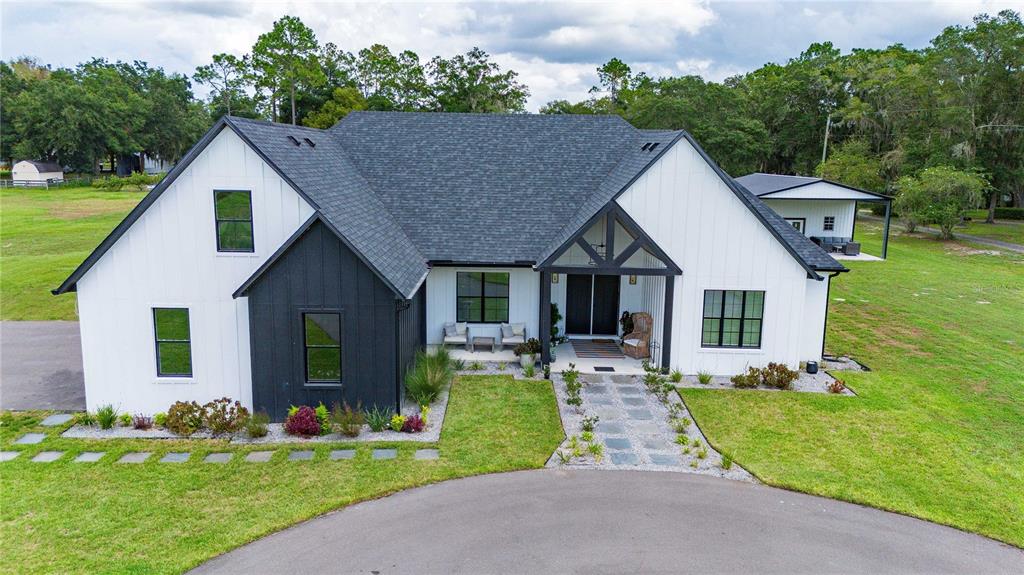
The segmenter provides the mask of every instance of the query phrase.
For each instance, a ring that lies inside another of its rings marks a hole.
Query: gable
[[[884,196],[822,180],[820,181],[792,188],[766,193],[758,195],[763,199],[791,199],[876,201],[882,200]]]

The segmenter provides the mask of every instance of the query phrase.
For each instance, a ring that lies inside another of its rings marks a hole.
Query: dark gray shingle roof
[[[63,169],[61,165],[55,162],[51,162],[30,160],[23,160],[26,162],[34,166],[39,173],[63,172]]]

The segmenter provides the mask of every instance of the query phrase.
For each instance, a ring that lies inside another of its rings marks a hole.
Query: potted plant
[[[531,338],[524,343],[517,345],[514,349],[514,353],[520,358],[520,365],[524,368],[535,365],[537,356],[541,351],[541,343],[535,338]]]

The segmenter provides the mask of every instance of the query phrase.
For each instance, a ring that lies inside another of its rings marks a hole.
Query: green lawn
[[[962,233],[1024,245],[1024,221],[998,220],[993,224],[984,223],[988,212],[984,210],[975,210],[970,213],[972,220],[954,229],[954,233]]]
[[[0,320],[76,320],[75,298],[69,295],[54,297],[50,293],[103,239],[145,194],[141,192],[111,192],[85,188],[19,189],[0,189]]]
[[[713,445],[733,454],[738,462],[769,484],[888,509],[976,532],[1024,547],[1024,257],[1019,255],[987,256],[962,243],[893,235],[887,262],[846,262],[853,272],[837,277],[832,284],[827,340],[829,352],[852,355],[874,371],[841,375],[858,394],[856,398],[797,393],[681,390],[685,401]],[[857,231],[867,253],[879,253],[879,226],[863,222]]]
[[[56,430],[40,445],[28,446],[18,459],[0,464],[0,573],[179,573],[219,554],[297,522],[352,503],[433,482],[470,475],[541,467],[564,438],[550,381],[513,380],[510,376],[461,376],[452,389],[449,410],[438,446],[441,456],[437,461],[413,461],[413,451],[424,444],[360,444],[354,461],[329,461],[327,451],[345,444],[317,445],[313,462],[285,462],[287,449],[307,446],[280,447],[270,463],[259,464],[242,462],[243,453],[268,448],[231,446],[215,441],[74,440],[58,438]],[[11,442],[26,431],[36,431],[40,413],[20,414],[0,415],[0,447],[12,450]],[[154,451],[149,461],[141,466],[112,463],[123,453],[137,450]],[[155,461],[167,451],[192,451],[190,463],[164,465]],[[32,454],[44,450],[68,450],[58,462],[45,464],[28,462]],[[212,451],[232,451],[236,456],[226,465],[201,463],[202,456]],[[88,450],[109,452],[99,463],[71,463],[74,454]],[[398,447],[397,460],[374,461],[370,457],[372,447]],[[408,517],[428,529],[431,518]]]

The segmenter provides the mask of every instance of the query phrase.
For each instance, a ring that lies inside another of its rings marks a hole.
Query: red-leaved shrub
[[[402,428],[402,432],[411,433],[417,433],[423,431],[425,423],[418,413],[407,417],[406,417]]]
[[[836,379],[828,385],[828,391],[831,393],[838,394],[843,392],[845,388],[845,384],[842,380]]]
[[[285,423],[285,431],[290,434],[307,437],[312,436],[318,436],[321,432],[321,425],[317,417],[314,409],[308,406],[301,406],[295,413],[288,416]]]

